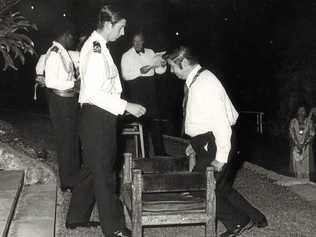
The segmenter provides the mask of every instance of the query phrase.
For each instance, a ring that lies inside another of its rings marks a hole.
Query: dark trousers
[[[114,169],[114,165],[116,158],[116,151],[117,145],[116,140],[117,130],[116,132],[117,117],[93,105],[84,104],[81,110],[80,119],[80,135],[83,153],[84,163],[78,182],[73,190],[70,205],[67,216],[66,223],[85,223],[89,221],[94,204],[96,202],[98,209],[102,230],[105,235],[109,235],[115,231],[124,227],[125,225],[122,206],[116,194],[116,178]]]
[[[160,113],[158,105],[156,89],[156,81],[155,77],[139,77],[139,78],[126,82],[127,90],[127,94],[129,101],[135,103],[143,105],[146,109],[146,113],[144,117],[140,121],[144,128],[144,132],[146,151],[150,150],[149,149],[148,137],[149,131],[150,133],[153,146],[154,154],[157,155],[162,155],[166,154],[162,134],[162,125],[160,119]]]
[[[50,117],[55,135],[57,152],[57,158],[61,188],[65,188],[69,187],[71,188],[74,184],[75,177],[76,177],[80,170],[80,166],[81,162],[80,153],[79,139],[78,128],[78,118],[79,112],[78,97],[62,97],[55,94],[49,89],[47,90],[48,96]]]
[[[228,163],[224,166],[222,171],[215,173],[216,184],[217,212],[217,218],[224,224],[227,229],[232,230],[239,224],[242,225],[246,223],[251,219],[255,223],[260,221],[265,217],[259,210],[254,207],[232,187],[235,172],[233,169],[232,171],[234,155],[234,146],[232,145],[232,148],[229,157]],[[204,172],[206,167],[210,165],[213,160],[215,159],[216,149],[215,139],[212,133],[207,133],[191,138],[191,144],[197,155],[196,165],[193,171]],[[207,143],[207,152],[204,148]],[[232,134],[232,140],[236,137]],[[232,144],[234,144],[233,140]]]

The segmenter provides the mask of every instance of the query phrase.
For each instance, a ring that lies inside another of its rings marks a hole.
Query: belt
[[[52,89],[52,91],[53,93],[59,96],[64,97],[74,97],[76,94],[75,90],[73,88],[71,89],[64,90]]]

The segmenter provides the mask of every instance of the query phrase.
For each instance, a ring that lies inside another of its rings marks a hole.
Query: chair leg
[[[141,152],[142,158],[145,158],[145,153],[144,142],[143,127],[140,123],[139,125],[139,132],[140,140]]]
[[[137,159],[139,157],[138,144],[138,139],[137,135],[134,135],[135,147],[135,153]]]
[[[213,219],[210,220],[212,221],[208,221],[205,225],[205,237],[216,237],[217,235],[215,225],[215,223],[213,223]]]
[[[134,227],[132,230],[132,237],[142,237],[142,229],[141,224],[140,226],[136,228]]]

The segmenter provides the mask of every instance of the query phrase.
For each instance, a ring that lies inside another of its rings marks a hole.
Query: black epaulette
[[[59,49],[57,46],[55,46],[50,50],[53,52],[54,52],[58,53]]]
[[[94,41],[93,44],[93,52],[97,53],[101,53],[101,46],[99,42],[98,41]]]

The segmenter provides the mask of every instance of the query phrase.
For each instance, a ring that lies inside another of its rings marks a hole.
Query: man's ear
[[[110,30],[112,27],[112,23],[109,21],[105,21],[103,27],[108,30]]]
[[[184,58],[181,63],[183,68],[184,68],[190,65],[189,61],[185,58]]]

